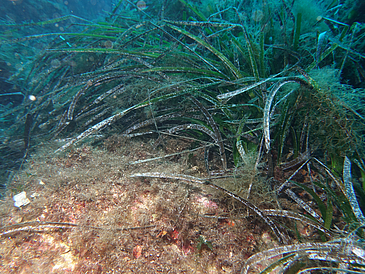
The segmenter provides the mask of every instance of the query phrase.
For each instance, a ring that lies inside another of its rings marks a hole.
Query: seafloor
[[[156,178],[130,178],[131,174],[150,172],[156,172],[168,174],[189,174],[201,178],[205,177],[201,152],[186,157],[182,155],[138,164],[136,161],[181,151],[189,147],[191,143],[165,138],[163,148],[156,148],[153,144],[142,139],[126,140],[116,137],[110,137],[100,146],[95,148],[85,145],[63,155],[56,155],[52,153],[58,144],[50,145],[32,156],[8,188],[7,198],[0,205],[1,213],[0,226],[9,226],[7,231],[3,229],[0,248],[1,263],[0,273],[237,273],[246,259],[254,253],[278,245],[268,227],[257,217],[249,216],[246,208],[217,190],[204,186],[177,180]],[[25,191],[30,201],[28,205],[18,208],[13,205],[12,194]],[[269,206],[270,192],[251,197],[257,202],[266,200]],[[305,227],[300,227],[303,236],[308,233]],[[22,227],[12,226],[19,223],[28,223]],[[224,178],[232,182],[240,178]]]

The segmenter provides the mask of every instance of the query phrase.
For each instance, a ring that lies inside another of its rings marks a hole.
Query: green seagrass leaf
[[[235,77],[237,79],[242,78],[242,74],[227,57],[211,45],[207,43],[207,42],[193,34],[183,29],[182,29],[170,24],[168,24],[169,27],[185,35],[194,40],[198,43],[203,46],[210,51],[220,59],[223,63],[231,72]]]

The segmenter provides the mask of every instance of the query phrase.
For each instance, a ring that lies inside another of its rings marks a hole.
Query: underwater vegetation
[[[231,207],[229,219],[255,218],[260,220],[277,242],[275,246],[234,262],[234,269],[244,273],[268,273],[279,269],[282,273],[331,272],[363,273],[365,266],[364,231],[365,185],[365,84],[365,21],[360,12],[365,7],[361,1],[167,1],[119,1],[101,20],[89,20],[71,14],[43,21],[18,23],[6,21],[0,22],[1,71],[4,84],[0,99],[1,173],[5,198],[24,188],[19,183],[17,172],[30,165],[34,156],[46,146],[53,157],[70,159],[64,166],[77,166],[87,160],[91,148],[105,150],[112,155],[121,151],[123,145],[132,141],[146,143],[163,153],[150,158],[148,152],[128,163],[134,167],[123,171],[130,182],[171,181],[180,185],[202,188],[220,198],[214,201],[203,200],[207,208],[215,208],[217,202]],[[78,226],[64,220],[42,220],[41,223],[19,223],[14,227],[4,222],[0,232],[2,236],[21,231],[36,231],[45,228],[68,229]],[[195,234],[196,252],[202,256],[217,249],[214,240]],[[157,163],[183,160],[191,168],[186,173],[164,166],[159,169]],[[179,240],[172,229],[157,232],[172,244]],[[304,237],[298,223],[313,230],[311,237]],[[142,251],[140,245],[132,250],[136,259]],[[141,221],[141,229],[149,228],[150,222]],[[192,244],[186,240],[182,245],[188,251]],[[99,229],[87,224],[81,224],[89,229]]]

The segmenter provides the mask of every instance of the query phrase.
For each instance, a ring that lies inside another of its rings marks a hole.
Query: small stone
[[[30,201],[26,196],[26,192],[24,191],[22,192],[21,192],[13,196],[14,204],[15,207],[19,207],[19,208],[23,206],[27,205],[31,202]]]

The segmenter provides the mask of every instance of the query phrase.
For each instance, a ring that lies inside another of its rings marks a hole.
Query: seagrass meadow
[[[5,1],[0,22],[0,273],[365,273],[365,144],[365,6],[363,1],[298,0],[216,1],[165,0],[161,1],[85,1],[84,6],[56,1]]]

